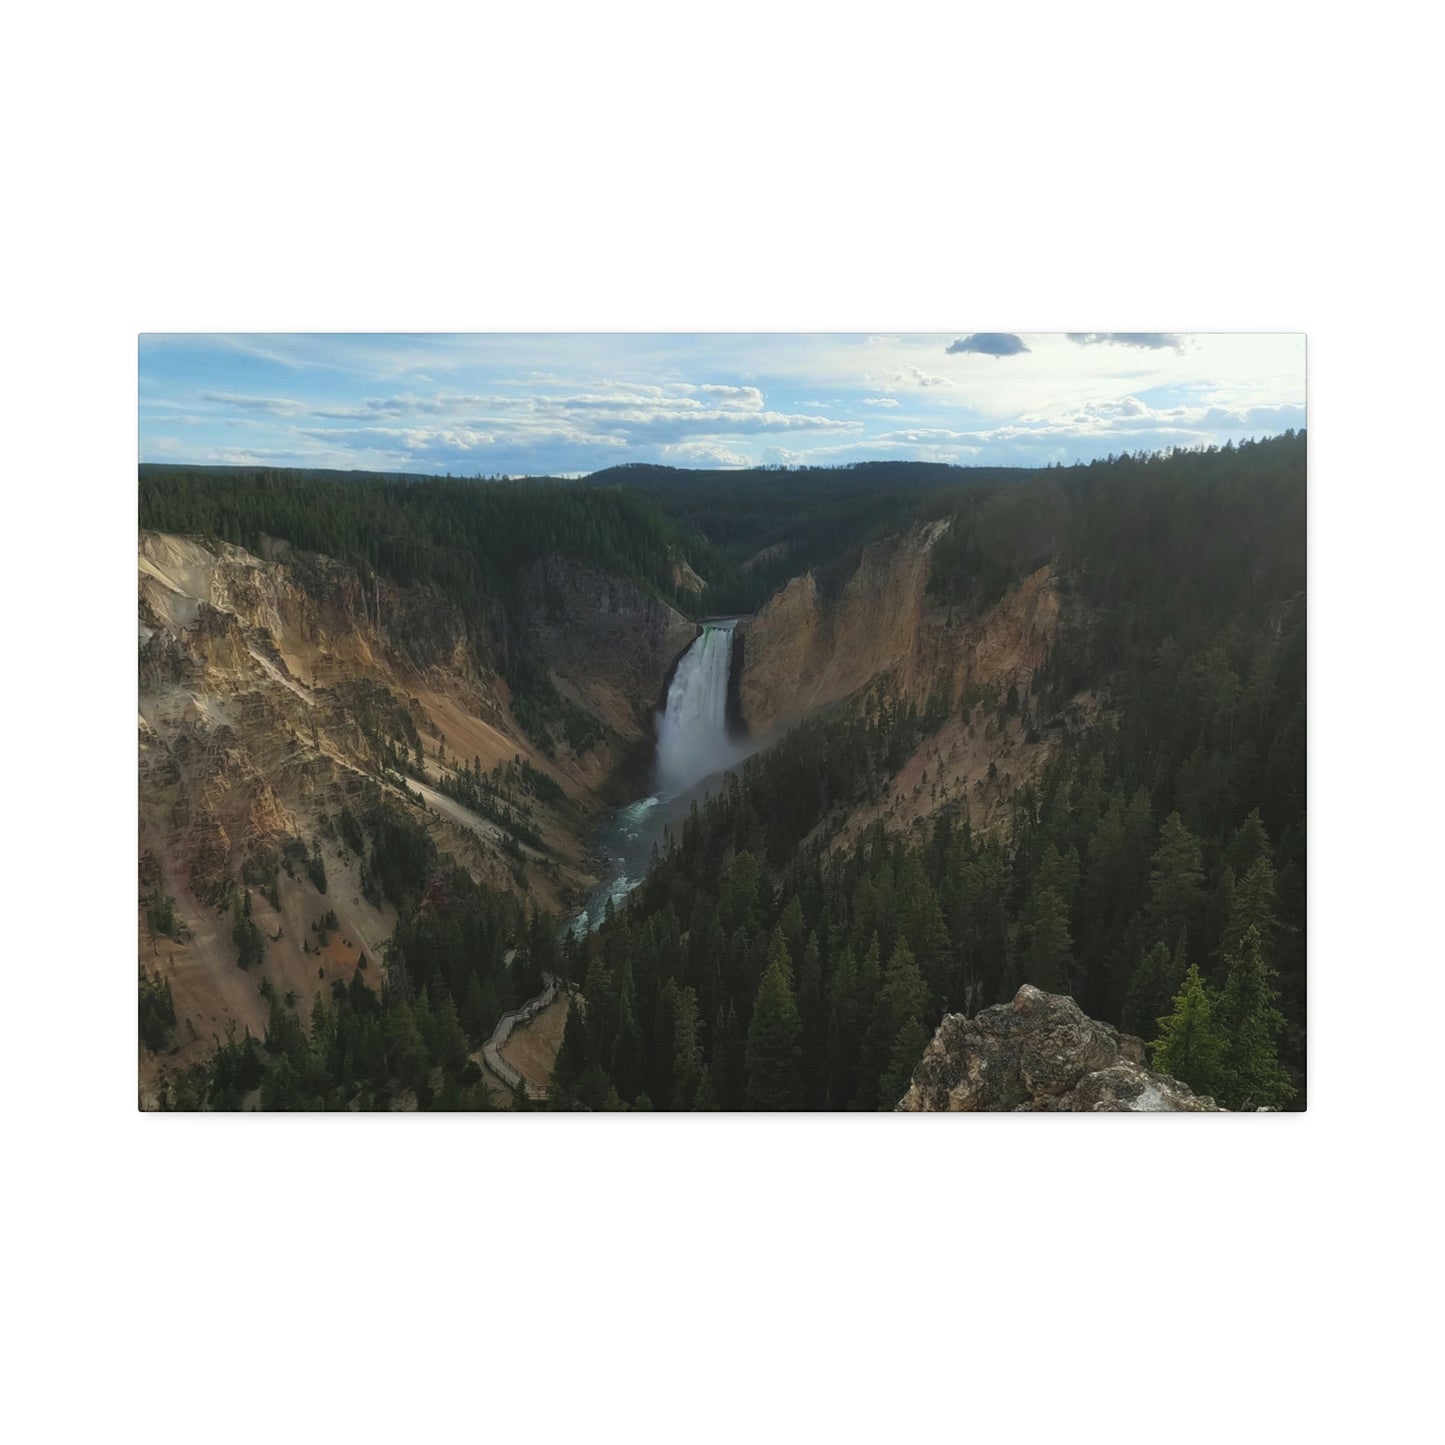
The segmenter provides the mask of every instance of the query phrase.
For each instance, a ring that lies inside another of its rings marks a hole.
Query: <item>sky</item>
[[[139,454],[142,461],[373,469],[461,475],[578,475],[633,461],[726,468],[766,464],[840,465],[879,458],[984,465],[1067,464],[1121,452],[1217,444],[1305,427],[1305,338],[1302,334],[949,332],[933,334],[270,334],[142,334],[139,344]]]

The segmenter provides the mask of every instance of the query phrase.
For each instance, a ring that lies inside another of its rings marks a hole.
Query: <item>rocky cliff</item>
[[[793,579],[753,617],[739,624],[746,651],[740,689],[743,716],[754,733],[764,733],[819,707],[849,697],[886,675],[897,693],[921,701],[934,686],[946,686],[957,696],[972,683],[1000,689],[1027,684],[1047,653],[1058,626],[1059,604],[1048,567],[1027,578],[982,618],[972,618],[937,603],[928,593],[932,549],[950,524],[948,519],[918,526],[864,549],[857,567],[836,599],[823,598],[812,572]]]
[[[698,634],[697,626],[633,582],[613,577],[569,559],[554,555],[538,562],[527,572],[523,589],[527,643],[534,656],[546,664],[563,691],[623,737],[634,741],[650,734],[652,716],[661,701],[663,687],[674,661]]]
[[[882,673],[892,674],[903,688],[913,684],[930,651],[925,636],[933,620],[925,600],[932,545],[948,524],[940,521],[865,548],[857,568],[836,600],[824,599],[811,572],[790,581],[756,615],[740,624],[745,650],[740,692],[743,717],[755,734],[762,734],[817,707],[852,695]]]
[[[261,1034],[267,1021],[261,983],[308,1006],[314,991],[351,978],[368,958],[367,982],[379,981],[380,950],[395,926],[395,914],[363,877],[361,855],[345,843],[338,820],[385,802],[411,817],[482,883],[523,893],[543,908],[564,909],[579,900],[597,879],[584,837],[603,806],[596,785],[607,776],[613,731],[640,733],[674,657],[692,637],[683,619],[637,589],[577,569],[558,575],[560,611],[554,623],[524,608],[518,621],[559,685],[604,726],[602,740],[581,753],[539,748],[518,723],[507,684],[494,667],[495,640],[431,587],[393,587],[332,560],[267,539],[260,557],[235,546],[142,532],[138,555],[139,947],[141,964],[171,983],[182,1062],[212,1047],[231,1024]],[[527,813],[521,833],[446,796],[462,761],[490,772],[519,760],[549,782],[507,806]],[[231,911],[243,902],[265,941],[261,965],[240,969]],[[174,909],[174,922],[158,931],[149,915],[158,902]],[[407,776],[385,760],[403,757]]]
[[[738,624],[743,662],[738,687],[742,719],[755,736],[763,736],[825,706],[856,700],[876,686],[921,708],[930,694],[943,693],[949,705],[949,720],[904,764],[884,795],[857,813],[838,835],[845,840],[878,819],[905,831],[923,824],[938,808],[961,800],[975,826],[987,827],[1005,816],[1014,787],[1039,773],[1054,745],[1045,737],[1031,739],[1021,714],[992,717],[989,711],[1013,689],[1024,699],[1059,630],[1061,605],[1050,567],[1024,578],[982,616],[940,603],[927,591],[933,547],[950,524],[945,518],[866,547],[855,570],[836,599],[823,596],[812,573],[792,579],[753,617]]]
[[[1148,1070],[1142,1041],[1086,1016],[1072,999],[1023,985],[1012,1002],[985,1009],[971,1020],[962,1015],[946,1015],[929,1044],[897,1109],[904,1112],[1000,1111],[1005,1112],[1222,1112],[1208,1096],[1196,1096],[1184,1082]]]

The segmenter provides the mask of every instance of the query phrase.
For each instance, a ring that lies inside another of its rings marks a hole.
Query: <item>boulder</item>
[[[1143,1042],[1085,1014],[1073,999],[1024,984],[1011,1002],[983,1010],[972,1020],[961,1014],[946,1015],[928,1046],[897,1109],[906,1112],[983,1111],[1094,1112],[1222,1112],[1210,1097],[1196,1095],[1185,1083],[1147,1069]]]

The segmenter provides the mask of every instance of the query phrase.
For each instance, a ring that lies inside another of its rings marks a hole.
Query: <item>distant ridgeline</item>
[[[716,613],[751,613],[788,579],[813,568],[825,593],[847,580],[864,545],[915,523],[955,514],[963,521],[937,551],[936,591],[948,601],[994,601],[1018,576],[1050,559],[1065,543],[1078,557],[1102,555],[1106,539],[1125,543],[1126,555],[1102,560],[1114,575],[1105,603],[1127,593],[1140,566],[1168,576],[1175,556],[1218,524],[1272,527],[1302,546],[1305,433],[1290,433],[1263,442],[1150,456],[1125,456],[1078,466],[1041,469],[966,467],[920,462],[865,462],[847,466],[704,471],[636,464],[594,473],[588,484],[640,492],[673,523],[693,566],[709,582],[707,609]],[[1161,554],[1147,558],[1138,546],[1142,526],[1165,526]],[[1181,492],[1164,516],[1149,499],[1162,489]],[[1120,506],[1134,515],[1114,515]]]
[[[198,468],[143,464],[139,470],[140,525],[157,530],[212,537],[255,550],[262,534],[282,538],[298,548],[371,568],[397,583],[431,582],[465,608],[508,593],[520,573],[542,556],[555,552],[638,582],[670,601],[675,600],[669,554],[679,547],[675,530],[650,503],[625,491],[561,482],[541,486],[527,483],[282,469]]]
[[[139,470],[141,526],[218,538],[255,550],[262,533],[369,568],[396,582],[431,581],[466,609],[508,594],[521,571],[552,551],[638,582],[688,615],[752,613],[786,580],[812,569],[825,592],[847,579],[864,545],[921,521],[958,513],[964,520],[940,550],[939,594],[956,601],[996,598],[1029,561],[1046,561],[1064,540],[1087,544],[1090,528],[1110,527],[1117,482],[1134,508],[1151,489],[1209,477],[1205,494],[1173,513],[1171,547],[1187,547],[1191,528],[1246,506],[1250,516],[1269,510],[1288,456],[1303,470],[1304,433],[1288,433],[1271,441],[1147,458],[1124,457],[1065,469],[972,468],[922,462],[866,462],[847,466],[698,471],[638,463],[599,471],[582,483],[548,479],[519,482],[385,473],[142,464]],[[674,585],[673,561],[684,557],[708,585],[702,599]]]
[[[1040,780],[1016,792],[1009,827],[980,836],[958,806],[938,811],[926,844],[902,842],[874,826],[847,849],[829,850],[829,820],[878,795],[895,769],[950,713],[934,699],[923,711],[873,698],[850,715],[815,719],[796,727],[693,815],[627,907],[577,948],[567,967],[584,984],[587,1012],[571,1014],[554,1081],[560,1103],[598,1107],[891,1109],[943,1015],[1009,1001],[1023,981],[1077,998],[1086,1011],[1152,1043],[1154,1065],[1229,1107],[1302,1105],[1305,1061],[1306,795],[1305,436],[1294,434],[1242,447],[1058,469],[954,496],[955,525],[933,553],[932,591],[967,612],[983,608],[1038,564],[1053,562],[1067,622],[1030,695],[986,701],[991,727],[1022,711],[1031,734],[1056,736],[1058,747]],[[1086,686],[1099,697],[1098,721],[1081,727],[1067,705]]]

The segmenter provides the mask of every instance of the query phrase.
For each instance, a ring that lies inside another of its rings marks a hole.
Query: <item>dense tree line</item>
[[[900,1096],[930,1034],[945,1011],[970,1012],[1010,998],[1023,981],[1077,997],[1088,1011],[1153,1041],[1191,971],[1214,992],[1241,1000],[1233,1011],[1253,1040],[1249,1078],[1269,1082],[1266,1092],[1251,1092],[1166,1053],[1173,1072],[1231,1104],[1284,1102],[1292,1085],[1279,1060],[1303,1069],[1302,1018],[1286,1033],[1277,972],[1303,961],[1290,936],[1303,925],[1280,894],[1275,848],[1255,811],[1219,839],[1201,840],[1173,813],[1157,820],[1146,789],[1109,788],[1099,759],[1061,761],[1040,794],[1024,793],[1009,834],[980,836],[952,809],[938,815],[926,846],[907,846],[876,827],[844,853],[811,842],[777,870],[736,842],[763,833],[763,808],[780,779],[766,764],[767,753],[689,826],[628,907],[609,920],[570,963],[584,985],[585,1013],[573,1013],[557,1074],[558,1101],[596,1106],[646,1097],[652,1107],[679,1107],[671,1082],[680,1071],[696,1081],[686,1107],[748,1108],[764,1100],[799,1108],[889,1108]]]
[[[825,594],[841,585],[854,570],[861,549],[870,542],[906,529],[916,519],[946,514],[964,492],[1005,486],[1031,474],[1020,469],[959,467],[929,463],[877,461],[841,467],[767,467],[730,471],[695,470],[643,465],[624,466],[593,474],[592,483],[639,491],[675,524],[694,566],[709,584],[703,603],[710,613],[753,613],[787,579],[813,569]]]

